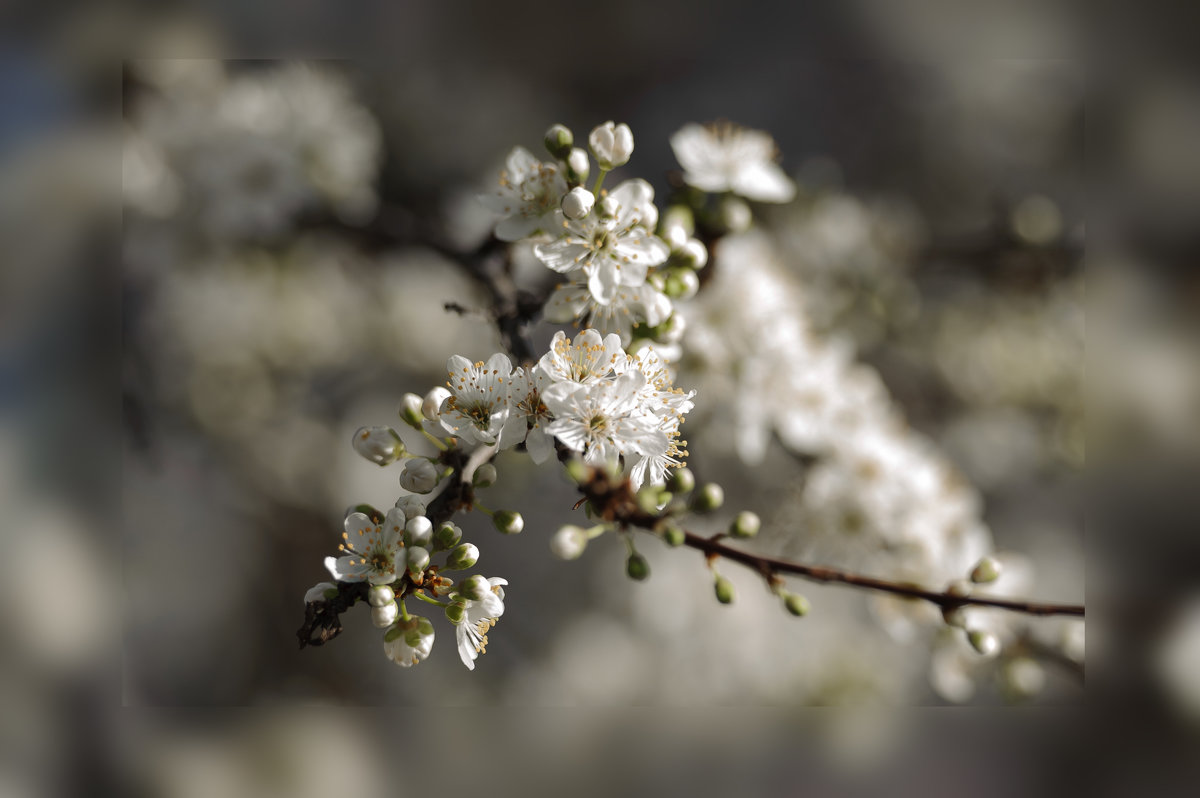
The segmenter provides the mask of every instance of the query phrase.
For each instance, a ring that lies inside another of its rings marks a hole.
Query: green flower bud
[[[691,495],[690,506],[695,512],[702,513],[710,512],[721,507],[724,501],[723,490],[719,484],[713,483],[707,483]]]
[[[708,250],[698,239],[690,238],[675,252],[674,256],[677,262],[682,266],[695,270],[703,269],[708,263]]]
[[[473,567],[479,559],[479,551],[475,545],[470,543],[463,543],[452,550],[448,556],[445,566],[445,570],[464,570]]]
[[[446,607],[445,612],[445,616],[452,624],[457,625],[461,623],[465,616],[465,605],[455,602]]]
[[[406,393],[402,398],[398,412],[401,419],[410,426],[418,430],[423,430],[422,423],[424,419],[422,411],[423,398],[412,393]]]
[[[559,558],[565,560],[574,560],[581,556],[585,549],[588,542],[588,531],[576,525],[565,525],[559,529],[551,539],[550,544],[551,551]]]
[[[481,488],[491,487],[497,481],[497,470],[493,464],[489,463],[483,463],[475,470],[472,480],[474,487]]]
[[[695,488],[695,479],[693,474],[687,467],[680,467],[671,470],[666,480],[666,486],[669,491],[676,494],[684,494],[689,493]]]
[[[686,539],[686,533],[677,525],[670,523],[662,530],[663,539],[669,546],[676,547],[683,545]]]
[[[436,550],[447,550],[456,546],[461,539],[462,535],[462,529],[453,523],[448,521],[440,524],[434,535],[434,545]]]
[[[741,511],[734,519],[729,528],[729,534],[734,537],[741,538],[749,538],[755,536],[758,532],[761,526],[761,522],[759,518],[755,513],[748,511]]]
[[[648,562],[641,554],[634,552],[629,555],[626,565],[626,570],[629,577],[637,581],[643,581],[650,577],[650,567]]]
[[[942,611],[943,620],[947,626],[960,629],[965,628],[966,622],[966,615],[961,607],[955,607],[951,608],[944,608]]]
[[[516,511],[504,510],[494,512],[493,519],[494,527],[504,534],[519,534],[523,529],[524,523],[522,515]]]
[[[544,142],[547,150],[554,158],[565,160],[570,154],[574,141],[572,131],[563,125],[554,123],[546,132]]]
[[[968,640],[972,647],[980,654],[986,657],[993,656],[999,652],[1000,646],[999,640],[994,634],[980,630],[971,630],[967,632]]]
[[[734,601],[735,595],[734,585],[726,578],[718,575],[715,580],[714,585],[714,590],[717,600],[723,604],[730,604]]]
[[[957,597],[965,597],[970,595],[972,591],[971,584],[965,580],[955,580],[948,585],[945,592],[949,595]]]
[[[658,512],[658,506],[663,492],[661,487],[652,485],[645,485],[637,493],[636,498],[639,508],[645,513],[655,516]]]
[[[430,554],[425,548],[418,546],[410,546],[405,549],[406,554],[407,568],[409,572],[416,574],[422,573],[428,566],[430,562]]]
[[[566,158],[566,174],[568,183],[573,186],[577,186],[587,181],[590,170],[590,161],[587,152],[581,148],[575,147],[570,152]]]
[[[784,598],[785,606],[788,612],[797,617],[802,617],[808,614],[810,607],[809,601],[804,596],[797,594],[787,593]]]
[[[429,545],[432,539],[432,524],[426,516],[417,516],[406,522],[402,538],[407,546],[414,546],[425,547]]]
[[[374,585],[369,588],[368,594],[369,604],[373,607],[381,607],[395,602],[395,594],[392,588],[387,585]]]
[[[1000,577],[1002,568],[999,561],[994,558],[989,556],[984,556],[975,566],[970,575],[970,580],[977,584],[984,584],[993,582]]]
[[[590,481],[593,474],[593,469],[581,460],[576,458],[572,458],[566,462],[565,467],[568,476],[577,484],[581,485]]]
[[[663,285],[663,291],[669,298],[678,300],[692,298],[699,291],[699,279],[693,269],[677,268],[668,272]]]
[[[486,577],[477,574],[468,577],[461,582],[457,587],[458,593],[465,598],[474,601],[478,601],[485,597],[491,590],[491,585]]]

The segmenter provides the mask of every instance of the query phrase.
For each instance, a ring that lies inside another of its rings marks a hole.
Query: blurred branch
[[[761,574],[769,585],[774,585],[783,573],[822,583],[835,583],[929,602],[946,611],[967,606],[987,607],[1038,616],[1084,616],[1084,606],[997,598],[977,595],[963,596],[929,589],[913,583],[892,581],[827,567],[813,565],[747,552],[721,543],[721,536],[706,537],[685,530],[684,545],[702,552],[710,559],[719,557],[741,564]],[[594,514],[601,519],[624,527],[633,526],[659,534],[672,522],[670,514],[659,515],[648,513],[640,508],[635,494],[627,479],[613,479],[601,469],[592,469],[589,477],[580,486],[580,490],[591,504]],[[570,456],[560,449],[560,460]]]

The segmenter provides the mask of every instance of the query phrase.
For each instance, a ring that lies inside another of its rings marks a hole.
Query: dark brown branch
[[[980,595],[963,596],[929,589],[912,583],[892,581],[822,566],[816,566],[748,552],[726,545],[720,536],[706,537],[685,531],[684,545],[702,552],[709,558],[720,557],[743,565],[761,574],[771,584],[783,573],[817,582],[842,584],[932,603],[945,610],[968,606],[987,607],[1038,616],[1058,615],[1083,617],[1086,609],[1082,606],[997,598]],[[590,504],[594,513],[603,520],[625,526],[632,526],[659,533],[672,521],[669,514],[658,515],[645,512],[639,505],[627,479],[613,479],[601,469],[591,469],[590,475],[579,487]],[[560,447],[560,459],[569,459],[571,454]]]

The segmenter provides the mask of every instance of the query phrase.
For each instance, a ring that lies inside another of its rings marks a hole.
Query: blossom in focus
[[[507,580],[499,577],[488,578],[489,588],[479,600],[460,599],[464,612],[461,621],[456,624],[456,635],[458,651],[463,662],[469,670],[474,670],[476,660],[481,653],[486,653],[486,647],[488,642],[487,633],[504,611],[504,591],[502,586],[508,584]]]
[[[349,582],[367,581],[374,585],[391,583],[397,578],[396,565],[400,552],[401,534],[389,526],[376,524],[364,513],[355,512],[346,517],[344,524],[343,542],[338,549],[348,553],[340,557],[327,557],[324,564],[335,580]]]
[[[704,126],[693,123],[685,126],[672,136],[670,142],[679,162],[684,169],[684,179],[690,185],[707,192],[717,193],[729,191],[752,200],[781,203],[790,201],[795,196],[796,186],[775,162],[776,146],[770,135],[761,131],[748,129],[727,123]]]
[[[531,457],[536,464],[544,463],[553,452],[553,443],[545,428],[550,422],[549,411],[542,399],[542,394],[553,382],[540,365],[529,369],[519,368],[513,373],[509,393],[509,410],[507,422],[501,436],[506,446],[524,442]]]
[[[509,390],[513,369],[510,359],[502,354],[495,354],[485,363],[481,361],[473,364],[462,356],[454,355],[447,361],[448,383],[452,395],[446,399],[441,410],[440,420],[446,431],[467,442],[489,445],[496,444],[507,419]]]
[[[551,295],[543,309],[543,316],[548,321],[556,323],[578,322],[585,327],[595,329],[602,335],[617,334],[624,346],[632,342],[634,330],[643,326],[655,327],[671,316],[673,307],[670,299],[650,282],[637,286],[621,286],[608,304],[603,304],[597,301],[589,289],[586,279],[577,278],[559,285]]]
[[[581,269],[587,278],[589,290],[599,304],[610,304],[621,286],[637,287],[645,282],[649,268],[665,263],[671,253],[668,245],[652,233],[658,219],[658,212],[653,202],[653,189],[645,180],[636,179],[623,182],[604,199],[612,208],[611,215],[594,211],[581,220],[569,220],[558,211],[558,225],[563,234],[551,243],[538,244],[534,249],[535,255],[550,269],[566,275]]]
[[[618,335],[610,335],[603,338],[593,329],[582,330],[573,340],[569,341],[561,330],[553,337],[550,349],[539,361],[539,368],[555,381],[594,384],[612,372],[619,359],[625,358]]]
[[[392,626],[385,632],[383,645],[385,654],[390,660],[403,667],[409,667],[427,658],[431,651],[434,640],[434,630],[431,622],[425,618],[415,616],[400,621]]]

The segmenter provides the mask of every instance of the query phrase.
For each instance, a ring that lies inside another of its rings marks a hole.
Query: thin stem
[[[449,447],[445,443],[429,432],[422,428],[421,432],[439,451],[443,452],[447,451]],[[436,463],[438,461],[432,460]]]
[[[592,191],[596,199],[600,199],[601,193],[601,188],[606,176],[610,170],[600,169],[598,176]]]
[[[418,591],[411,594],[413,597],[430,604],[433,604],[444,608],[449,606],[450,602],[447,601],[443,602],[431,597],[420,591]]]

